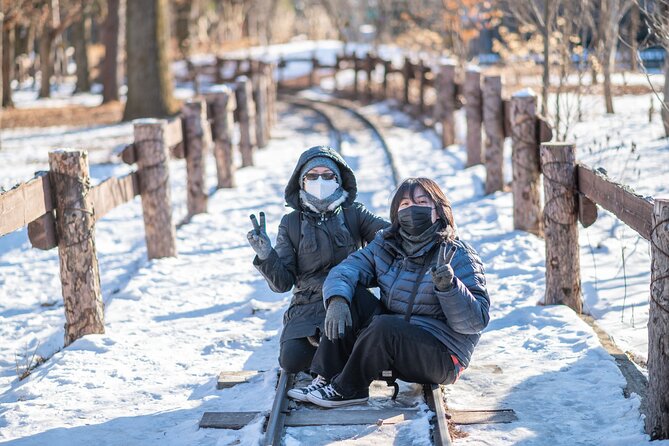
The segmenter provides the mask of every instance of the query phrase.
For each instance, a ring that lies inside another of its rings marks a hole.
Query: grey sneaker
[[[305,387],[299,388],[295,388],[291,389],[287,392],[287,396],[295,400],[306,402],[307,400],[307,395],[311,392],[319,389],[326,386],[328,383],[326,379],[322,376],[318,375],[312,382],[311,384]]]
[[[369,398],[368,393],[364,394],[363,393],[347,398],[337,392],[332,385],[327,385],[310,392],[307,396],[307,400],[312,403],[322,407],[329,408],[366,403]]]

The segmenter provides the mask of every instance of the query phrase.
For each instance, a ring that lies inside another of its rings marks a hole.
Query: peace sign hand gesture
[[[433,278],[433,282],[437,290],[443,292],[448,291],[453,287],[454,273],[453,269],[450,264],[451,261],[457,249],[454,245],[451,245],[447,252],[446,249],[447,243],[443,242],[440,247],[436,266],[432,268],[431,273]]]
[[[266,221],[264,212],[259,213],[260,224],[253,213],[250,217],[254,229],[248,232],[247,237],[249,243],[256,253],[260,260],[266,260],[269,256],[272,250],[271,241],[266,232]]]

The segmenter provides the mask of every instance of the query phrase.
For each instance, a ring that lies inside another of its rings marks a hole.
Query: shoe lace
[[[319,389],[323,387],[327,384],[327,381],[323,377],[319,375],[314,379],[310,385],[306,387],[306,393]]]
[[[336,396],[341,396],[333,387],[332,385],[327,385],[320,390],[325,393],[327,397],[328,398],[332,398]]]

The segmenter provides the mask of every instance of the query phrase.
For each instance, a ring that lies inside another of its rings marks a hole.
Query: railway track
[[[260,444],[280,446],[287,427],[300,428],[327,426],[332,429],[336,426],[343,429],[353,426],[375,425],[380,426],[392,425],[423,416],[418,408],[421,399],[416,397],[414,389],[409,391],[412,395],[407,396],[400,394],[400,398],[390,397],[383,381],[375,381],[370,390],[370,403],[366,406],[350,407],[325,410],[290,400],[286,396],[287,391],[295,385],[307,385],[311,379],[305,375],[300,378],[280,370],[272,408],[268,413],[258,412],[205,412],[200,423],[200,428],[216,428],[239,429],[261,417],[265,417],[265,432]],[[281,96],[281,100],[295,106],[309,109],[322,117],[329,129],[331,145],[346,157],[346,145],[350,144],[370,149],[364,156],[349,160],[358,163],[374,163],[375,168],[371,170],[368,166],[351,166],[364,168],[367,176],[369,171],[380,176],[385,175],[390,178],[366,178],[362,183],[377,184],[385,182],[395,188],[400,181],[390,149],[380,129],[369,119],[361,114],[352,103],[337,99],[328,100]],[[444,407],[444,399],[440,385],[422,385],[422,396],[433,414],[430,421],[433,443],[437,446],[452,445],[447,419],[466,424],[480,422],[507,422],[515,418],[512,411],[477,411],[475,415],[451,411]],[[249,371],[241,372],[222,373],[219,379],[219,388],[229,387],[252,379],[255,375]]]

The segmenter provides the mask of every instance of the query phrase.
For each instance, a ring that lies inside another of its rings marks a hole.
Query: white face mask
[[[320,177],[316,180],[304,180],[304,190],[311,195],[321,200],[325,199],[331,195],[336,191],[339,186],[336,180],[324,180]]]

